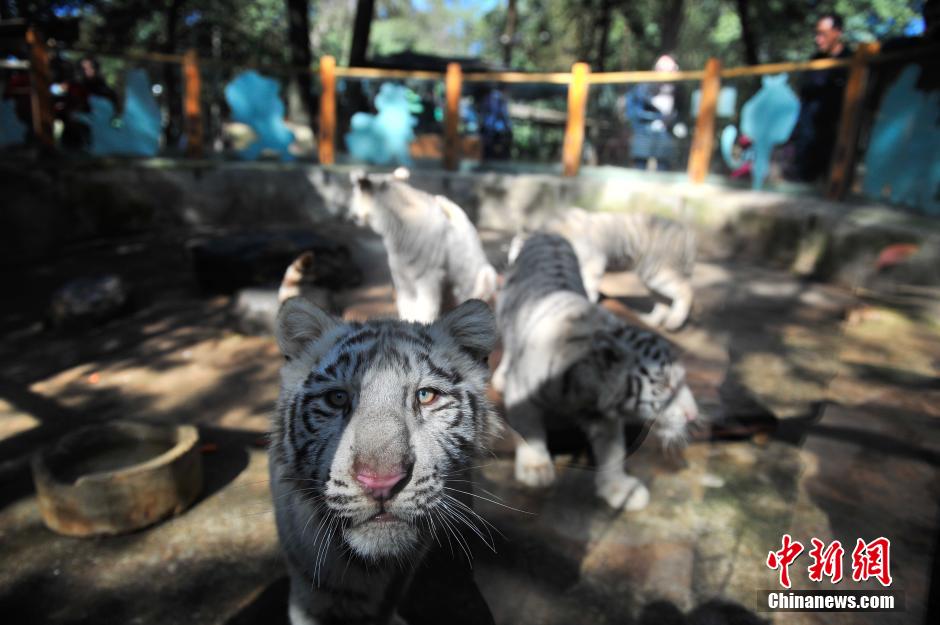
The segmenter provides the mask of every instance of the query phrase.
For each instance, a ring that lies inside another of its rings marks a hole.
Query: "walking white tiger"
[[[581,268],[581,275],[588,298],[593,302],[598,301],[600,280],[607,269],[634,270],[642,282],[654,295],[671,301],[670,306],[658,300],[652,311],[640,317],[652,327],[662,326],[669,331],[679,330],[686,321],[692,307],[693,291],[690,280],[696,257],[696,238],[693,230],[685,225],[667,218],[639,212],[621,213],[602,213],[590,212],[574,207],[546,223],[543,229],[566,237],[575,249]],[[523,234],[515,238],[510,249],[510,263],[520,249],[527,236]]]
[[[497,273],[486,257],[477,231],[462,209],[444,196],[428,194],[405,183],[407,171],[400,168],[393,177],[353,175],[352,215],[357,224],[370,227],[382,237],[388,256],[399,315],[402,319],[425,322],[433,321],[440,313],[445,291],[449,290],[456,304],[473,298],[487,300],[496,292]]]
[[[489,371],[485,360],[497,340],[494,315],[482,301],[470,300],[430,325],[387,320],[345,324],[298,296],[287,300],[279,312],[276,336],[286,360],[281,372],[281,385],[269,451],[271,487],[279,536],[286,555],[291,582],[289,611],[292,624],[398,622],[396,611],[418,564],[429,560],[432,545],[453,539],[463,548],[468,542],[454,534],[461,525],[483,538],[485,531],[471,508],[467,474],[472,454],[481,450],[500,427],[484,394]],[[483,616],[446,615],[438,622],[493,622],[475,584],[470,592]]]
[[[503,357],[493,379],[494,388],[503,392],[509,422],[524,439],[516,446],[515,477],[529,486],[544,486],[554,481],[554,468],[546,443],[546,425],[574,422],[586,432],[598,465],[595,479],[596,493],[612,507],[634,510],[646,506],[650,494],[640,481],[624,472],[625,446],[623,427],[625,421],[654,421],[654,429],[665,444],[685,442],[688,424],[698,418],[698,407],[686,383],[684,369],[676,360],[670,343],[656,334],[634,327],[587,299],[573,247],[566,239],[556,234],[534,233],[524,243],[497,298],[497,318],[503,341]]]

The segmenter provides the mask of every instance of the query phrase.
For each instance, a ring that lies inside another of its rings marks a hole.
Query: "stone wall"
[[[923,265],[913,273],[919,283],[940,284],[931,250],[940,249],[940,222],[881,205],[856,205],[828,202],[806,195],[758,192],[708,185],[690,185],[682,175],[653,175],[628,169],[587,167],[577,179],[545,174],[446,172],[436,169],[415,169],[410,180],[416,187],[448,196],[464,208],[481,229],[515,230],[574,204],[593,210],[643,210],[680,218],[694,224],[701,234],[701,245],[708,253],[744,255],[787,266],[804,275],[853,283],[866,278],[879,251],[891,243],[918,243],[922,249],[911,261]],[[0,264],[9,265],[45,257],[67,241],[157,228],[175,228],[185,232],[218,229],[249,230],[270,227],[309,227],[344,216],[350,195],[349,166],[322,167],[301,164],[188,162],[155,159],[136,161],[45,161],[0,164],[0,180],[4,207],[0,215]]]

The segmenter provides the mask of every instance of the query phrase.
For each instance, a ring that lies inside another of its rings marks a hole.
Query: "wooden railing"
[[[445,84],[444,143],[443,166],[450,171],[458,169],[460,144],[458,135],[459,103],[463,83],[489,83],[512,84],[535,83],[569,85],[562,163],[564,176],[577,176],[583,146],[586,106],[590,85],[693,81],[701,82],[701,95],[687,168],[690,179],[697,184],[703,182],[709,170],[714,146],[717,101],[722,79],[841,68],[848,68],[849,74],[826,196],[832,199],[842,199],[851,185],[866,84],[871,64],[940,52],[937,48],[922,48],[912,53],[879,54],[878,44],[862,44],[851,59],[825,59],[724,68],[716,58],[709,59],[702,70],[674,72],[637,71],[592,73],[586,63],[574,63],[571,72],[529,73],[517,72],[463,73],[458,63],[449,63],[446,72],[398,70],[358,67],[338,67],[333,56],[322,56],[316,68],[255,65],[251,67],[286,72],[319,71],[321,84],[318,144],[318,156],[321,164],[329,165],[335,162],[336,106],[336,78],[394,80],[443,80]],[[200,59],[192,49],[184,55],[128,52],[118,57],[128,60],[182,64],[185,84],[184,103],[187,156],[201,156],[203,143],[200,66],[225,64],[217,60]],[[19,63],[19,67],[28,66],[32,75],[34,132],[43,145],[52,147],[52,111],[48,88],[50,79],[48,53],[41,37],[30,29],[26,35],[31,51],[29,63]]]

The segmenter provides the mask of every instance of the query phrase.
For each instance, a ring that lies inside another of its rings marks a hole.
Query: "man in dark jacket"
[[[800,90],[801,111],[791,138],[794,146],[794,161],[786,174],[788,178],[803,181],[813,181],[827,173],[836,139],[844,91],[847,79],[847,71],[843,68],[804,72]],[[817,51],[813,59],[850,57],[851,53],[843,41],[843,19],[837,14],[825,14],[817,21],[815,39]]]

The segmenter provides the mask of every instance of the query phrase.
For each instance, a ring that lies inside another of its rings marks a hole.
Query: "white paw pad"
[[[523,442],[517,445],[515,459],[515,476],[517,480],[531,487],[542,487],[550,485],[555,480],[555,470],[550,455],[545,447],[541,445],[535,446]]]
[[[632,511],[643,509],[649,504],[649,490],[637,479],[627,475],[621,475],[609,478],[597,484],[597,495],[606,501],[608,505],[614,508],[621,508]]]

